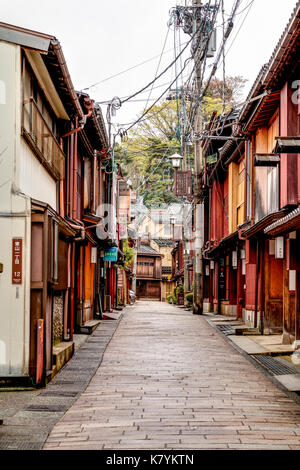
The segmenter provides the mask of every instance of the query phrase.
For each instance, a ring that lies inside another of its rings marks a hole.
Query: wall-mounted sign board
[[[104,261],[111,261],[116,262],[117,260],[118,252],[118,248],[116,247],[111,247],[113,248],[106,249],[104,253]]]
[[[23,284],[22,283],[22,243],[24,241],[20,238],[15,238],[13,239],[12,240],[12,284],[17,285]]]

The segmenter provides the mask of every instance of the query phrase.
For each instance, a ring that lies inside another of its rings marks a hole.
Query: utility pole
[[[194,204],[194,224],[195,228],[194,245],[194,273],[193,306],[193,314],[203,314],[203,264],[202,255],[204,224],[204,209],[202,195],[202,183],[203,155],[201,141],[196,141],[194,147],[195,177]],[[201,92],[201,63],[200,59],[201,43],[200,32],[199,32],[201,24],[201,15],[196,14],[196,25],[198,32],[196,39],[198,47],[195,53],[195,71],[196,75],[195,82],[195,91],[196,96],[199,96]],[[196,111],[195,132],[201,135],[203,123],[202,118],[202,106],[200,102]],[[197,7],[201,7],[202,3],[201,0],[193,0],[193,6]]]
[[[214,48],[211,41],[216,14],[219,7],[216,1],[214,5],[210,5],[210,1],[204,6],[201,0],[192,0],[192,6],[187,6],[188,1],[185,1],[184,14],[182,18],[181,14],[182,8],[177,9],[177,15],[179,20],[179,24],[183,25],[184,32],[193,37],[192,52],[194,56],[195,68],[195,79],[194,83],[195,101],[195,126],[194,133],[197,135],[202,135],[203,128],[202,107],[202,103],[200,99],[202,88],[202,63],[205,57],[213,57]],[[203,265],[202,252],[204,241],[204,218],[203,153],[202,144],[199,139],[194,146],[195,179],[193,212],[194,224],[194,277],[193,300],[193,313],[198,314],[203,314]],[[187,167],[185,132],[181,131],[181,147],[183,155],[183,170],[186,171]],[[184,279],[185,291],[189,288],[188,283],[188,264],[189,258],[188,251],[186,248],[184,262],[185,266],[184,273]],[[183,121],[183,115],[181,115],[181,129],[185,127]],[[184,90],[181,91],[183,96]]]
[[[183,172],[186,172],[186,192],[187,190],[188,183],[187,176],[187,172],[188,168],[187,161],[187,145],[185,131],[185,124],[184,120],[185,118],[184,113],[184,109],[185,91],[186,93],[185,87],[182,87],[181,93],[182,97],[181,104],[181,146],[183,158],[183,166],[182,168]],[[185,229],[183,227],[183,248],[184,252],[183,256],[184,268],[184,292],[185,296],[190,290],[189,273],[189,267],[190,259],[188,245],[190,240],[186,239]],[[183,216],[184,227],[186,227],[188,222],[186,219],[186,211],[184,211]],[[184,303],[187,307],[188,303],[184,297]]]

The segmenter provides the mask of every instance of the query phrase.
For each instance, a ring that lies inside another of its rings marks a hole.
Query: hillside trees
[[[181,144],[181,128],[183,121],[187,130],[189,131],[189,120],[192,114],[193,101],[186,101],[182,103],[180,99],[173,99],[154,106],[149,113],[131,132],[126,141],[116,144],[114,151],[115,155],[115,161],[121,165],[124,176],[130,177],[134,190],[138,189],[139,195],[144,195],[144,202],[147,207],[159,204],[168,204],[179,201],[173,193],[174,172],[171,161],[168,157],[175,153],[182,153]],[[241,94],[246,82],[243,77],[227,77],[224,91],[222,81],[216,78],[212,80],[204,101],[204,120],[208,120],[214,110],[221,114],[223,107],[222,95],[225,90],[225,112],[229,111],[241,101]],[[188,161],[193,168],[193,149],[188,147]]]

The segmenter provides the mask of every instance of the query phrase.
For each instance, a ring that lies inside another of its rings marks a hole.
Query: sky
[[[185,0],[115,0],[111,1],[97,0],[25,0],[0,0],[0,21],[31,29],[56,36],[62,47],[75,89],[84,90],[97,102],[110,100],[116,96],[122,98],[132,94],[145,86],[174,59],[174,45],[183,44],[190,38],[182,32],[175,37],[173,27],[168,30],[169,12],[172,7],[185,4]],[[241,75],[248,80],[244,92],[245,97],[263,64],[268,61],[296,5],[297,0],[242,0],[237,14],[234,28],[227,42],[225,68],[227,76]],[[175,77],[175,68],[173,67],[153,86],[166,85],[138,95],[134,100],[144,100],[124,103],[112,120],[121,125],[132,122],[147,103],[149,107]],[[224,0],[225,8],[225,19],[229,17],[234,0]],[[218,78],[222,78],[222,64],[217,73]],[[102,109],[105,116],[107,106],[103,104]],[[222,29],[218,28],[218,41]],[[133,69],[124,73],[119,73],[133,67]],[[119,75],[107,80],[115,74]],[[207,64],[213,64],[213,59]]]

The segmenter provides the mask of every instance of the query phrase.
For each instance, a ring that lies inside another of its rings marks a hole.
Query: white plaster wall
[[[19,188],[21,192],[30,197],[49,204],[56,211],[56,184],[53,178],[49,174],[33,153],[23,138],[22,137],[20,145],[19,181]]]
[[[0,276],[0,376],[20,376],[28,374],[29,347],[30,295],[30,199],[19,195],[20,126],[21,122],[21,60],[20,47],[0,41],[0,81],[1,85],[0,116],[0,261],[4,266],[4,271]],[[12,240],[15,237],[23,239],[23,279],[22,284],[18,286],[12,285]]]

